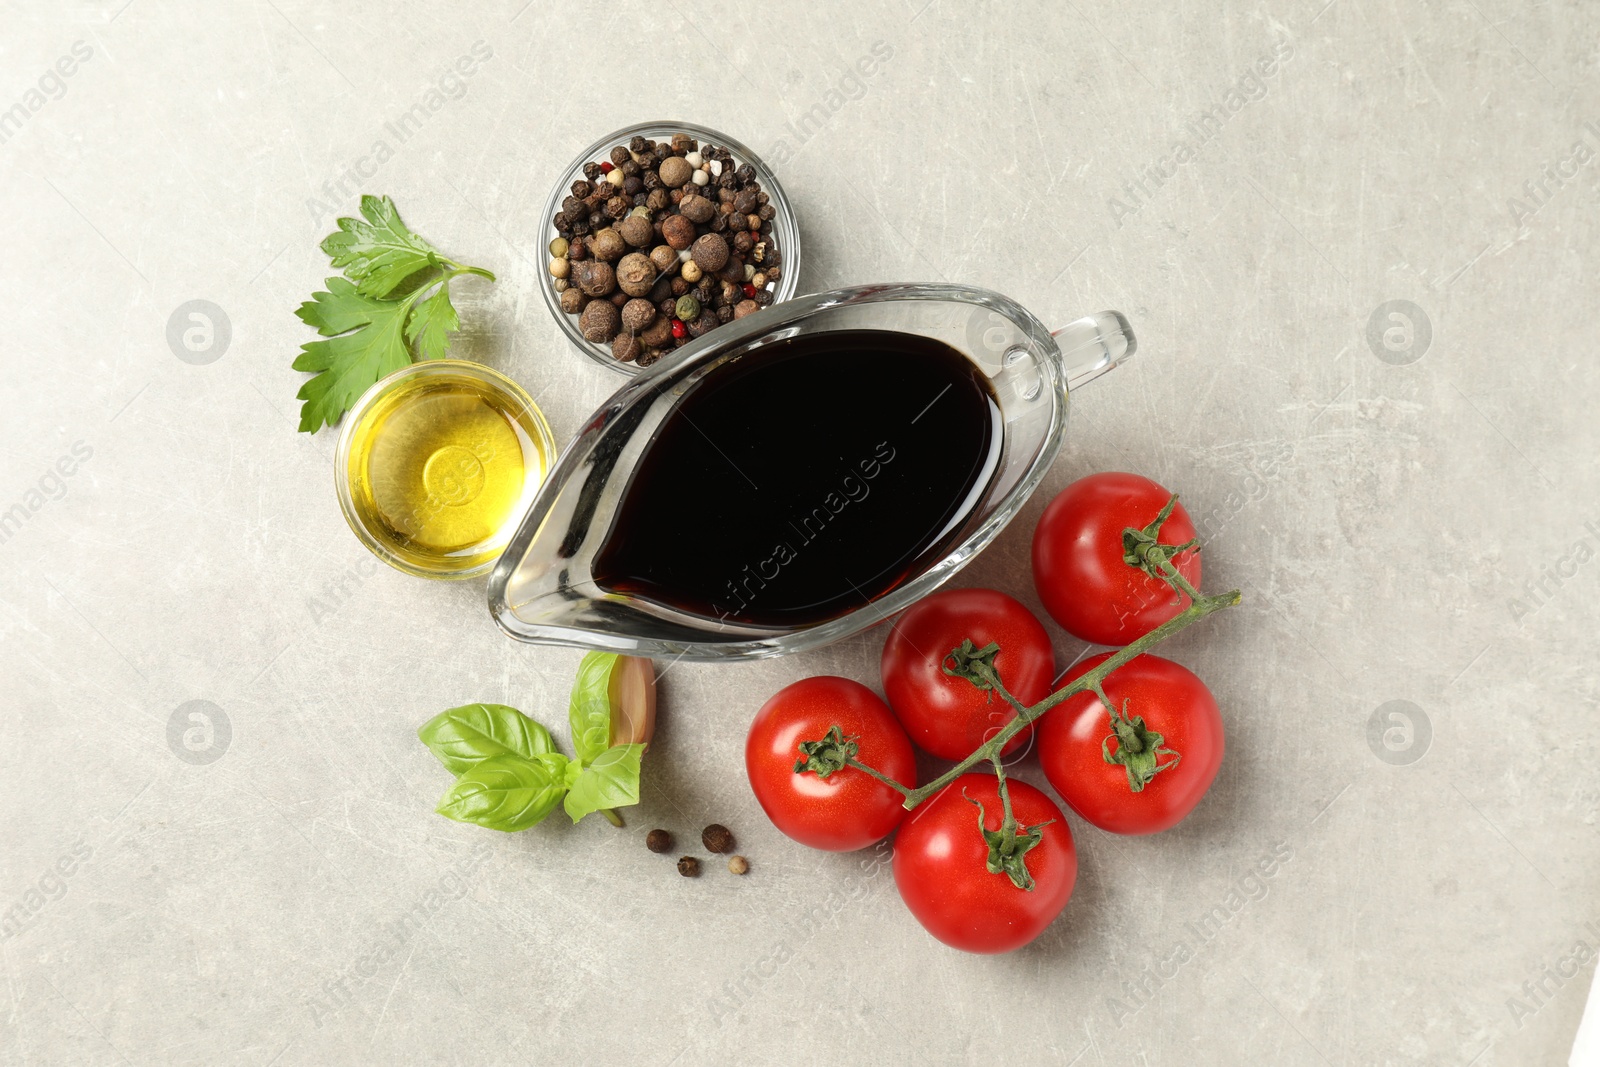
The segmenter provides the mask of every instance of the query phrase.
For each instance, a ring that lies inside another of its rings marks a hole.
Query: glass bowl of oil
[[[555,451],[552,435],[542,415],[526,392],[504,375],[482,365],[460,360],[434,360],[412,364],[379,381],[362,396],[344,420],[335,454],[336,484],[342,510],[355,535],[381,560],[408,574],[441,579],[466,579],[487,573],[494,565],[540,487]]]

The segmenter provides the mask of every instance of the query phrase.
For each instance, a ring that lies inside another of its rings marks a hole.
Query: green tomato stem
[[[917,789],[905,790],[905,809],[913,809],[979,763],[995,761],[1009,742],[1050,710],[1074,696],[1087,691],[1100,691],[1107,676],[1139,655],[1203,618],[1240,602],[1242,597],[1238,589],[1220,595],[1195,597],[1182,612],[1113,654],[1105,661],[1031,707],[1023,706],[1006,687],[998,675],[986,663],[973,666],[989,688],[998,693],[1018,710],[1018,715],[995,735],[944,774]]]

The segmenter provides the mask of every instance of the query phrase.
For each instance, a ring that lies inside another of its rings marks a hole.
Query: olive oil
[[[963,535],[963,525],[981,501],[1000,459],[1002,430],[997,400],[984,373],[954,347],[924,336],[878,329],[812,333],[768,343],[713,370],[695,384],[659,426],[633,473],[592,567],[600,588],[639,597],[699,617],[758,626],[789,627],[821,623],[874,601],[921,571]]]
[[[373,395],[356,406],[341,444],[348,512],[359,535],[385,560],[408,572],[438,577],[460,577],[486,570],[495,561],[545,475],[552,449],[549,431],[531,401],[512,382],[484,368],[452,360],[414,365],[374,387]]]

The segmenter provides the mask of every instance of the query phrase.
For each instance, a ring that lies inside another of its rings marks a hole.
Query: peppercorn
[[[750,253],[755,243],[754,237],[747,231],[742,231],[735,234],[733,242],[733,246],[736,251],[742,254],[746,254]]]
[[[767,283],[767,279],[765,274],[758,271],[751,279],[751,283],[758,289],[764,289]]]
[[[683,153],[694,149],[695,145],[695,140],[685,133],[674,133],[671,138],[671,150],[675,153]]]
[[[742,292],[746,298],[754,298],[756,291],[756,287],[750,282],[745,282],[742,287]]]
[[[759,305],[752,299],[747,299],[739,302],[734,308],[734,319],[740,319],[759,310]]]
[[[686,338],[687,334],[687,325],[678,319],[671,319],[671,332],[674,339],[679,340]]]
[[[678,156],[672,156],[662,161],[658,168],[658,174],[663,184],[670,188],[679,188],[691,179],[694,169],[688,161]]]
[[[577,314],[581,312],[590,298],[577,287],[573,286],[568,288],[561,293],[560,305],[563,311],[568,314]]]
[[[727,262],[718,273],[718,277],[741,286],[745,280],[745,264],[740,256],[730,256]]]
[[[669,306],[675,298],[672,295],[672,286],[673,276],[669,273],[662,273],[649,293],[644,297],[659,308],[665,300]],[[670,314],[670,310],[664,313]]]
[[[702,842],[708,851],[715,853],[725,853],[732,847],[733,837],[730,831],[724,826],[720,824],[711,824],[702,831]]]
[[[617,224],[616,230],[626,243],[635,248],[640,248],[648,244],[652,239],[654,235],[650,220],[639,215],[630,215]]]
[[[733,317],[733,307],[726,305],[717,308],[716,313],[720,322],[724,324],[732,321]]]
[[[617,335],[620,324],[620,315],[615,306],[606,300],[592,300],[585,306],[580,316],[579,326],[581,334],[589,341],[597,343],[607,342]]]
[[[564,257],[557,257],[550,261],[548,269],[550,274],[557,279],[563,279],[567,278],[570,270],[570,262]]]
[[[688,293],[690,288],[690,283],[685,279],[681,275],[673,278],[671,282],[671,291],[674,297],[681,297]]]
[[[714,272],[724,267],[729,258],[729,247],[725,238],[715,233],[708,233],[696,239],[690,249],[692,261],[704,271]]]
[[[610,161],[613,166],[620,166],[631,159],[629,151],[627,147],[622,145],[617,145],[612,148],[609,154]]]
[[[620,311],[621,307],[625,305],[630,296],[620,290],[613,293],[606,298]]]
[[[762,203],[755,213],[764,221],[769,221],[774,219],[776,214],[776,209],[769,203]]]
[[[651,366],[661,358],[662,353],[656,349],[646,349],[636,359],[636,365],[642,368]]]
[[[588,162],[583,167],[583,175],[591,182],[598,180],[602,173],[602,167],[596,162]]]
[[[732,202],[736,211],[745,214],[756,212],[758,205],[755,192],[751,190],[745,190],[737,193]]]
[[[613,220],[619,220],[626,216],[631,206],[630,202],[624,196],[619,195],[610,197],[606,202],[604,209],[606,215]]]
[[[641,171],[639,164],[630,158],[628,161],[620,165],[620,169],[625,176],[624,183],[627,177],[635,177],[639,175]]]
[[[672,215],[662,221],[662,236],[671,247],[680,251],[689,248],[696,238],[695,225],[690,219],[681,215]]]
[[[699,317],[701,309],[699,301],[692,295],[686,293],[678,298],[675,307],[675,316],[686,323],[690,323]]]
[[[588,250],[586,242],[581,237],[574,237],[569,242],[568,250],[567,254],[569,259],[574,262],[582,260],[586,258],[588,254]]]
[[[744,856],[736,855],[729,859],[728,864],[728,870],[735,875],[743,875],[747,873],[749,869],[749,865],[748,861]]]
[[[737,232],[748,228],[748,216],[741,214],[736,211],[732,211],[725,216],[726,221],[728,228]]]
[[[775,282],[781,277],[782,273],[781,268],[777,266],[769,266],[764,271],[769,282]]]
[[[550,242],[548,249],[551,256],[560,258],[566,256],[570,247],[569,240],[559,237]]]
[[[650,291],[656,279],[657,271],[649,257],[639,252],[631,252],[620,260],[615,271],[617,284],[626,295],[634,297],[642,297]]]
[[[771,305],[774,301],[774,295],[770,290],[764,289],[758,289],[754,295],[754,299],[758,307],[765,307]]]
[[[628,146],[629,150],[634,153],[641,153],[647,150],[649,146],[648,140],[641,134],[636,134],[630,138]]]
[[[715,312],[709,308],[705,308],[697,318],[687,323],[687,327],[691,336],[696,337],[702,336],[720,324],[719,320]]]

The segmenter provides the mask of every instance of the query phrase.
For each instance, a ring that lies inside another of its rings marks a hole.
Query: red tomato
[[[1107,697],[1129,717],[1142,717],[1147,729],[1163,735],[1162,748],[1173,750],[1182,757],[1176,766],[1157,772],[1139,793],[1132,790],[1125,767],[1104,761],[1102,741],[1111,736],[1110,749],[1114,754],[1121,748],[1112,733],[1107,710],[1091,691],[1075,696],[1045,714],[1037,725],[1041,765],[1050,783],[1076,813],[1100,829],[1121,834],[1147,834],[1169,829],[1192,811],[1213,782],[1224,753],[1224,730],[1216,701],[1201,680],[1182,665],[1144,653],[1110,674],[1103,685]],[[1084,660],[1069,672],[1058,689],[1105,661],[1113,653],[1104,653]],[[1158,764],[1168,764],[1174,757],[1158,754]]]
[[[777,828],[790,837],[813,848],[847,852],[872,845],[894,830],[906,815],[901,794],[857,769],[846,766],[823,779],[813,773],[794,772],[801,742],[822,739],[835,724],[860,745],[856,758],[909,788],[916,787],[916,762],[909,740],[886,704],[866,686],[843,677],[819,676],[793,683],[776,693],[757,712],[746,741],[746,771],[758,802]]]
[[[998,953],[1012,951],[1035,939],[1063,909],[1071,894],[1077,874],[1077,859],[1071,833],[1059,808],[1041,791],[1025,783],[1007,778],[1014,816],[1023,827],[1044,823],[1042,840],[1025,854],[1024,862],[1035,883],[1033,890],[1020,890],[1006,873],[990,874],[986,867],[989,846],[980,831],[977,800],[983,805],[983,828],[998,831],[1004,818],[997,780],[992,774],[973,773],[962,776],[936,796],[914,809],[894,842],[893,872],[898,890],[913,915],[935,938],[953,947],[975,953]]]
[[[931,755],[958,762],[1016,717],[1015,709],[1000,696],[980,689],[968,680],[943,673],[944,658],[967,638],[980,648],[996,641],[1000,645],[993,664],[1006,687],[1027,707],[1047,697],[1055,666],[1049,636],[1040,622],[1025,606],[1004,593],[981,588],[938,591],[913,606],[897,620],[882,653],[881,671],[885,696],[913,742]],[[1005,747],[1008,753],[1026,744],[1029,734],[1026,730]]]
[[[1049,615],[1073,635],[1091,643],[1118,646],[1130,643],[1180,613],[1189,603],[1188,596],[1175,593],[1169,585],[1124,562],[1123,529],[1142,528],[1153,522],[1172,495],[1156,482],[1138,475],[1108,472],[1091,475],[1069,485],[1048,505],[1035,530],[1032,548],[1032,566],[1036,589]],[[1195,529],[1187,512],[1180,502],[1159,530],[1156,540],[1162,544],[1181,545],[1195,537]],[[1180,574],[1198,590],[1202,571],[1199,552],[1190,549],[1172,558]]]

